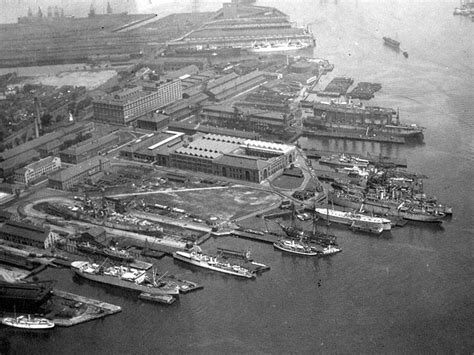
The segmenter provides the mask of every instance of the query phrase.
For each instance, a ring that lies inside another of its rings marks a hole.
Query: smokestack
[[[35,137],[38,138],[39,136],[39,132],[42,128],[41,125],[40,108],[39,101],[37,97],[35,97],[34,100],[35,109],[36,113],[35,120]]]

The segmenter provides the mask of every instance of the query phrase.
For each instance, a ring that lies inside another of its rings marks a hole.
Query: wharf
[[[263,235],[251,233],[243,231],[234,230],[232,233],[232,236],[239,238],[262,242],[272,244],[278,240],[278,236],[270,234],[263,234]]]
[[[54,289],[52,298],[55,305],[64,308],[66,302],[66,307],[74,309],[74,316],[66,318],[55,315],[57,317],[51,319],[57,326],[68,327],[117,313],[121,311],[121,307],[82,296],[55,289]]]
[[[302,132],[304,136],[322,137],[327,138],[345,139],[352,140],[369,141],[373,142],[386,143],[405,144],[406,142],[403,137],[383,136],[368,136],[356,133],[344,132],[332,131],[320,130],[322,131],[317,131],[306,129]]]
[[[273,219],[288,216],[292,214],[293,212],[290,210],[283,210],[285,211],[280,211],[263,215],[258,215],[255,217],[261,217],[267,219]]]

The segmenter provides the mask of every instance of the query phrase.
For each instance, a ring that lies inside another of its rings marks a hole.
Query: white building
[[[59,157],[54,157],[50,156],[45,158],[38,161],[32,163],[22,168],[16,170],[14,174],[14,178],[16,182],[26,185],[36,180],[42,176],[47,175],[61,168],[61,161]]]

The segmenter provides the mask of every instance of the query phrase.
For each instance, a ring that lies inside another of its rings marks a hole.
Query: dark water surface
[[[255,259],[271,266],[272,270],[253,281],[241,280],[186,266],[167,258],[160,262],[162,269],[203,283],[204,290],[183,296],[174,305],[167,307],[142,302],[123,295],[122,291],[110,290],[72,278],[72,271],[48,270],[46,276],[59,277],[59,288],[100,299],[123,307],[121,314],[70,328],[58,328],[47,334],[28,334],[0,327],[0,351],[8,349],[13,353],[83,354],[87,353],[128,354],[151,353],[449,353],[472,353],[474,348],[472,324],[474,319],[473,208],[474,119],[473,74],[473,42],[474,24],[469,19],[451,15],[457,1],[305,1],[259,1],[259,4],[277,6],[300,25],[311,22],[318,44],[314,56],[326,58],[336,65],[334,75],[348,75],[359,81],[381,82],[384,89],[376,95],[375,104],[399,107],[402,120],[426,127],[425,144],[413,147],[334,141],[300,140],[303,146],[329,150],[342,150],[407,157],[410,170],[426,174],[425,190],[454,208],[454,216],[441,226],[410,224],[381,238],[351,233],[342,227],[334,230],[343,252],[326,260],[287,256],[267,245],[228,238],[209,241],[205,248],[213,249],[218,245],[251,248]],[[382,44],[382,36],[394,37],[409,54],[407,59]]]

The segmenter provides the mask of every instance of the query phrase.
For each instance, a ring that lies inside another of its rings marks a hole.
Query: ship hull
[[[173,258],[187,263],[207,269],[231,275],[236,276],[247,278],[254,278],[256,275],[249,273],[240,273],[229,269],[225,269],[214,266],[204,261],[196,260],[192,258],[191,253],[177,251],[177,252],[173,253]]]
[[[132,282],[123,280],[118,277],[106,275],[99,275],[87,273],[80,270],[76,268],[72,268],[75,274],[85,279],[106,285],[113,286],[115,287],[143,293],[148,293],[154,295],[179,295],[179,289],[177,286],[169,287],[156,287],[137,284]]]
[[[330,193],[328,199],[331,202],[337,205],[350,208],[356,210],[363,208],[364,211],[371,213],[382,215],[387,215],[398,216],[408,220],[420,222],[435,223],[442,223],[445,214],[438,215],[420,214],[403,211],[400,211],[394,203],[385,205],[380,202],[367,200],[361,201],[352,200],[343,196],[339,196],[335,193]]]
[[[272,245],[276,248],[282,251],[293,254],[305,256],[318,256],[320,253],[316,251],[310,252],[305,252],[287,248],[283,245],[277,242],[276,242]]]
[[[351,225],[354,223],[359,224],[361,223],[369,227],[373,227],[377,229],[380,225],[384,230],[391,230],[391,221],[387,219],[379,218],[357,214],[352,213],[342,212],[326,209],[316,209],[316,214],[321,218],[328,221],[347,225]]]
[[[360,125],[339,124],[333,123],[329,124],[314,122],[310,119],[305,121],[307,127],[312,129],[328,131],[334,131],[344,133],[355,133],[363,135],[375,136],[390,136],[403,138],[409,141],[422,141],[424,138],[424,133],[420,130],[414,129],[410,129],[406,127],[394,126],[387,126],[379,127]]]

